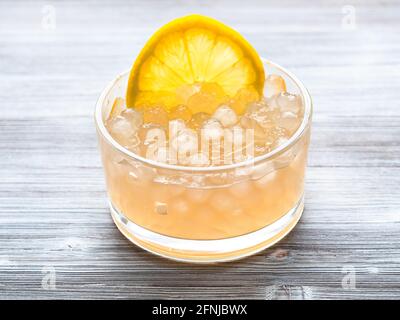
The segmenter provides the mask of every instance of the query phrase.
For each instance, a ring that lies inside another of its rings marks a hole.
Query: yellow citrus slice
[[[255,49],[236,31],[216,20],[200,15],[189,15],[171,21],[158,30],[148,41],[139,54],[130,72],[126,97],[127,106],[143,108],[161,105],[168,111],[181,104],[187,105],[192,112],[213,112],[219,103],[233,99],[240,90],[247,90],[262,95],[265,76],[263,65]]]

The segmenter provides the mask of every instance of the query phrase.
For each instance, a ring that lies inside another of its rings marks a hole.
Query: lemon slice
[[[201,88],[205,88],[206,102],[212,95],[220,102],[231,99],[241,90],[247,90],[262,95],[265,76],[263,65],[255,49],[236,31],[216,20],[200,15],[189,15],[171,21],[158,30],[148,41],[139,54],[130,72],[126,97],[127,106],[144,108],[156,105],[161,105],[168,111],[180,104],[186,104],[194,112],[213,112],[217,103],[197,103],[199,94],[203,93]],[[194,94],[195,98],[190,100]]]

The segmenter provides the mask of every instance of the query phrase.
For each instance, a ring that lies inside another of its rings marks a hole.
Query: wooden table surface
[[[239,298],[276,299],[400,298],[400,3],[385,1],[325,1],[320,4],[307,1],[224,1],[220,0],[158,1],[23,1],[1,0],[0,8],[0,298],[95,298]],[[275,246],[242,261],[210,266],[192,266],[158,258],[132,245],[118,231],[110,218],[93,119],[94,104],[102,89],[118,73],[129,68],[137,52],[156,28],[175,17],[194,12],[211,15],[231,25],[245,35],[261,55],[290,69],[302,79],[312,94],[315,108],[310,156],[306,182],[306,209],[302,220],[290,235]]]

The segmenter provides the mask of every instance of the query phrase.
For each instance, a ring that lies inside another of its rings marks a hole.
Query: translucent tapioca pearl
[[[190,211],[190,207],[187,201],[186,200],[179,197],[180,198],[175,198],[170,201],[169,205],[169,209],[172,214],[177,214],[181,215],[188,214]]]
[[[189,108],[185,105],[179,105],[171,110],[169,114],[169,119],[171,120],[176,119],[180,119],[185,121],[189,121],[191,119],[192,115],[192,114]]]
[[[214,186],[218,188],[222,187],[229,186],[235,181],[235,175],[227,172],[220,172],[222,173],[218,173],[208,174],[206,175],[205,180],[207,186]]]
[[[121,114],[122,111],[126,109],[125,101],[123,98],[119,97],[117,97],[114,101],[113,105],[111,109],[108,119],[114,118]]]
[[[280,137],[286,137],[288,136],[288,132],[284,129],[279,127],[274,127],[267,131],[267,132],[265,140],[261,143],[255,146],[259,146],[261,147],[259,151],[269,152],[270,151],[277,147],[276,142]]]
[[[154,126],[150,126],[148,127],[142,127],[140,131],[139,132],[139,137],[143,145],[146,146],[153,145],[157,145],[157,147],[165,146],[167,140],[166,139],[166,133],[164,129],[160,127]]]
[[[114,162],[107,163],[107,172],[112,175],[123,177],[125,177],[130,174],[129,173],[133,166],[132,165],[128,160],[120,156],[118,157],[120,158],[115,158]]]
[[[140,146],[125,146],[126,150],[127,149],[131,152],[138,155],[142,156]]]
[[[302,101],[300,96],[293,94],[285,92],[281,93],[275,97],[275,100],[277,104],[282,112],[292,112],[296,114],[299,113],[302,108]]]
[[[210,191],[206,189],[192,188],[188,188],[185,193],[185,197],[190,201],[193,203],[197,204],[204,203],[209,199],[210,195]]]
[[[274,165],[276,169],[277,169],[289,166],[295,157],[296,156],[294,147],[291,147],[274,159]],[[287,143],[289,139],[288,137],[279,137],[275,142],[274,146],[272,147],[276,148],[283,145]]]
[[[158,107],[147,108],[143,110],[143,119],[145,124],[154,124],[159,125],[163,127],[167,127],[169,121],[168,114],[163,107],[158,106]]]
[[[177,136],[180,133],[187,128],[186,125],[185,121],[181,119],[175,119],[170,121],[169,122],[168,128],[168,133],[169,139],[173,139],[172,138]]]
[[[138,136],[138,133],[137,133],[130,139],[129,144],[128,144],[123,147],[127,148],[130,151],[136,154],[141,155],[140,140]]]
[[[229,189],[228,189],[231,194],[238,198],[241,198],[250,196],[253,190],[252,185],[250,181],[243,181],[241,182],[233,184]]]
[[[231,160],[236,163],[244,161],[249,158],[254,157],[254,132],[243,128],[237,125],[235,125],[228,134],[227,128],[225,131],[224,142],[224,146],[225,164],[227,164],[226,162]],[[226,158],[229,157],[229,151],[232,155],[232,159]]]
[[[235,169],[234,173],[235,177],[235,182],[245,181],[251,174],[253,170],[253,164],[247,164],[249,165],[239,167]]]
[[[201,137],[202,139],[213,140],[218,140],[224,137],[224,131],[223,127],[219,121],[215,119],[210,119],[206,121],[202,124],[201,131]]]
[[[198,149],[198,138],[197,134],[194,130],[187,128],[182,128],[184,129],[178,131],[176,134],[171,137],[170,142],[170,146],[177,150],[181,150],[182,152],[197,151]]]
[[[254,149],[255,156],[260,156],[267,153],[271,151],[271,146],[267,143],[258,143],[260,144],[255,144]]]
[[[165,130],[161,127],[156,125],[150,124],[145,124],[139,130],[138,134],[140,141],[140,149],[141,154],[150,159],[155,160],[159,157],[158,153],[161,148],[166,146],[167,139]]]
[[[131,143],[131,141],[135,136],[137,132],[136,128],[133,127],[130,121],[126,118],[121,116],[117,116],[116,118],[109,119],[106,124],[106,126],[110,133],[113,138],[119,143],[124,146],[132,144]]]
[[[204,122],[210,119],[210,115],[207,113],[203,112],[199,112],[192,115],[192,117],[189,121],[187,125],[193,129],[197,130],[201,128],[203,126]]]
[[[138,130],[143,123],[143,116],[142,112],[136,110],[132,108],[127,108],[129,109],[124,110],[121,112],[121,116],[125,118],[131,123],[132,127]]]
[[[200,131],[200,139],[201,143],[200,147],[202,152],[206,154],[210,159],[212,165],[219,165],[221,162],[221,157],[223,154],[223,147],[224,129],[219,121],[211,118],[204,123]]]
[[[170,139],[170,147],[172,147],[176,153],[178,162],[183,164],[187,164],[190,162],[190,158],[193,154],[197,153],[199,149],[197,133],[191,129],[187,128],[182,130],[175,136]]]
[[[266,174],[254,181],[254,183],[257,188],[264,189],[274,182],[276,178],[277,174],[277,172],[275,171],[270,171],[270,172]]]
[[[210,83],[206,82],[201,84],[201,92],[209,94],[213,96],[218,99],[223,99],[226,95],[224,91],[221,86],[216,83]]]
[[[289,138],[285,136],[278,136],[280,137],[276,137],[272,146],[274,148],[276,148],[284,144],[289,141]]]
[[[237,123],[238,119],[237,115],[234,110],[227,105],[220,105],[216,110],[212,116],[213,118],[218,120],[224,127],[228,127],[232,126]]]
[[[200,92],[196,93],[189,98],[188,101],[187,105],[188,107],[191,111],[193,113],[203,112],[203,110],[209,110],[213,111],[217,108],[220,103],[219,99],[217,99],[214,95],[200,91]]]
[[[262,102],[251,103],[246,111],[245,116],[254,120],[257,121],[258,124],[265,129],[268,129],[275,126],[274,122],[276,118],[280,116],[280,112],[279,110],[271,109],[264,101],[260,101]]]
[[[196,93],[200,92],[201,88],[201,84],[200,83],[197,83],[193,84],[187,84],[183,85],[176,90],[176,95],[178,99],[179,100],[183,103],[187,105],[187,103],[190,97]]]
[[[180,185],[176,184],[168,184],[168,192],[169,192],[171,196],[177,196],[183,194],[185,192],[186,188]]]
[[[141,183],[148,183],[152,181],[156,175],[156,171],[155,169],[148,166],[137,164],[132,166],[131,165],[129,172],[129,177]]]
[[[155,148],[154,152],[150,154],[150,151],[147,155],[149,158],[150,159],[160,162],[165,163],[169,163],[170,161],[170,151],[168,147],[157,147],[159,148]]]
[[[245,129],[249,129],[253,131],[254,135],[254,141],[256,144],[265,142],[267,137],[267,133],[261,125],[255,119],[246,115],[241,117],[240,123],[241,127]]]
[[[265,103],[271,111],[272,110],[278,110],[276,111],[280,112],[280,108],[277,102],[277,97],[279,94],[278,95],[274,95],[270,97],[265,97]]]
[[[276,125],[287,130],[288,131],[290,135],[294,133],[299,126],[300,126],[301,120],[295,113],[288,111],[286,111],[281,114],[280,118],[276,120]]]
[[[243,88],[238,90],[238,91],[234,97],[230,102],[230,104],[235,111],[239,115],[244,113],[249,103],[250,104],[251,103],[259,100],[259,95],[257,91],[252,87],[247,87],[249,88]]]
[[[284,80],[281,76],[272,74],[268,76],[267,77],[264,83],[264,96],[267,97],[271,97],[280,93],[286,91],[286,85]]]
[[[208,202],[213,208],[220,212],[227,213],[233,213],[237,211],[240,207],[235,200],[235,199],[229,192],[225,191],[215,191],[210,198]]]
[[[256,114],[259,112],[261,112],[261,114],[264,110],[269,111],[270,109],[267,103],[266,104],[266,100],[263,99],[263,100],[253,102],[249,104],[248,105],[246,109],[245,114],[248,115]]]
[[[251,179],[256,180],[257,180],[272,172],[276,169],[273,161],[267,161],[259,163],[258,163],[254,165],[251,175]]]

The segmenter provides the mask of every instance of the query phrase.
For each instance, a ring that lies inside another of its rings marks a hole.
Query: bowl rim
[[[121,78],[129,74],[129,70],[119,74],[104,88],[96,103],[95,110],[95,123],[98,134],[108,143],[114,148],[127,157],[144,163],[153,167],[171,170],[191,172],[207,172],[224,171],[251,166],[261,162],[267,161],[283,153],[296,143],[306,132],[311,123],[313,108],[312,99],[307,89],[304,85],[294,74],[278,64],[263,58],[261,58],[264,64],[270,65],[274,68],[279,70],[292,80],[299,89],[304,103],[304,115],[301,124],[294,134],[284,143],[276,148],[267,153],[241,162],[223,165],[199,167],[168,164],[145,158],[125,148],[116,141],[112,137],[106,128],[103,119],[102,110],[105,99],[110,91]]]

